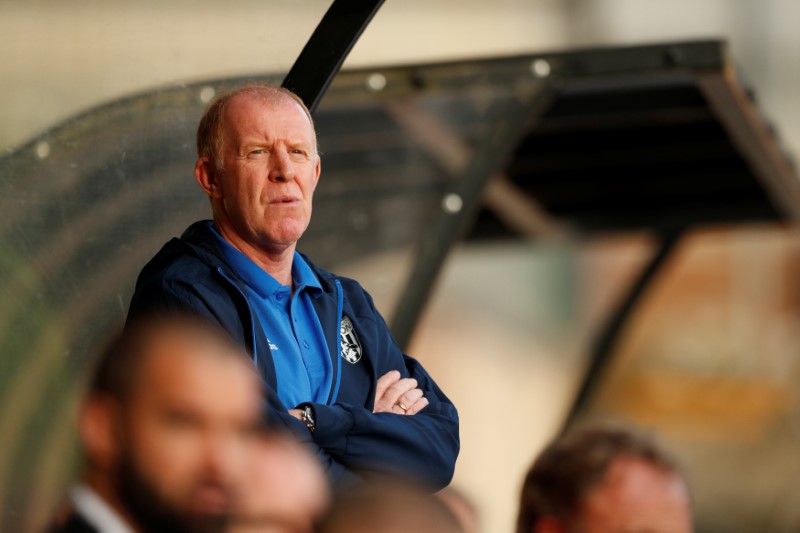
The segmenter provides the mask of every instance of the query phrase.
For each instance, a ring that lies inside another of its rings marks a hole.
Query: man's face
[[[215,219],[220,230],[228,240],[242,240],[246,245],[260,250],[281,251],[293,246],[309,225],[312,209],[312,198],[320,173],[320,162],[317,156],[312,127],[303,109],[294,101],[287,97],[279,97],[269,101],[250,95],[239,95],[228,103],[223,120],[223,173],[216,177],[217,188],[209,191],[215,206]]]
[[[254,429],[258,422],[261,398],[256,378],[243,359],[204,353],[197,343],[189,349],[181,339],[167,339],[160,342],[144,361],[124,410],[120,416],[118,454],[115,466],[116,491],[123,505],[141,527],[156,527],[179,531],[220,531],[236,504],[239,488],[245,475]],[[206,350],[220,349],[207,345]]]
[[[577,531],[584,533],[688,533],[692,531],[691,509],[687,488],[678,475],[656,467],[639,458],[629,457],[618,457],[611,463],[601,484],[591,490],[584,501],[577,520],[578,526]]]

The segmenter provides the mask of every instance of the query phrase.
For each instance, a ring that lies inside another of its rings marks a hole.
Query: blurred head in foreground
[[[330,499],[330,490],[327,478],[318,460],[303,446],[290,436],[279,433],[262,434],[254,446],[249,468],[236,518],[229,533],[311,533],[315,522],[326,509]]]
[[[688,488],[676,464],[651,438],[632,428],[617,426],[593,426],[572,431],[553,442],[540,454],[527,474],[522,490],[516,533],[560,533],[627,532],[636,531],[680,533],[692,531],[691,505]]]
[[[252,364],[224,332],[195,317],[170,315],[146,319],[131,325],[109,345],[102,355],[80,410],[79,428],[86,464],[84,484],[136,530],[189,532],[223,531],[235,507],[250,456],[250,448],[261,420],[262,398],[260,383]]]
[[[461,533],[462,529],[457,519],[444,503],[426,489],[401,480],[382,480],[362,484],[341,493],[335,498],[328,514],[323,518],[318,529],[319,533]]]
[[[477,533],[480,529],[480,518],[478,509],[472,500],[463,492],[451,484],[450,486],[436,493],[435,496],[447,506],[456,518],[461,527],[463,533]]]

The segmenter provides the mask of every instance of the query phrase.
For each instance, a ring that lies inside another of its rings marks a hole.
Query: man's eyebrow
[[[294,148],[303,148],[308,149],[310,150],[313,145],[312,141],[307,141],[303,140],[305,141],[290,141],[288,145]]]
[[[236,145],[237,154],[251,148],[257,147],[260,148],[267,148],[271,146],[271,143],[263,139],[243,140]]]
[[[252,137],[244,137],[240,139],[238,144],[241,146],[248,145],[265,145],[272,144],[273,141],[263,137],[259,136],[254,136]]]

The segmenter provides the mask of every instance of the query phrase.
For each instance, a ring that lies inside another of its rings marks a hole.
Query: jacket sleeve
[[[334,458],[317,443],[313,439],[311,434],[303,423],[283,409],[276,408],[273,402],[268,407],[268,417],[273,426],[289,431],[315,456],[326,473],[331,484],[339,488],[345,488],[361,480],[361,476]]]
[[[399,370],[404,377],[414,377],[430,404],[413,416],[371,412],[374,401],[374,388],[367,406],[337,403],[333,405],[314,404],[316,429],[313,435],[314,441],[335,459],[347,467],[360,471],[388,471],[424,480],[437,490],[448,485],[452,478],[459,449],[459,423],[457,410],[425,370],[415,359],[403,354],[393,339],[383,319],[375,308],[369,295],[364,293],[373,316],[376,345],[371,347],[376,373],[380,376],[391,370]]]

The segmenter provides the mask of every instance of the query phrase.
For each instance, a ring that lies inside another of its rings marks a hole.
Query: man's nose
[[[217,478],[226,480],[236,476],[237,472],[241,467],[245,458],[242,443],[234,436],[226,434],[208,435],[205,441],[205,460],[207,472],[212,474]]]
[[[282,182],[290,181],[294,179],[295,175],[294,165],[288,153],[283,150],[275,150],[271,155],[271,159],[272,159],[269,171],[269,178],[271,181]]]

